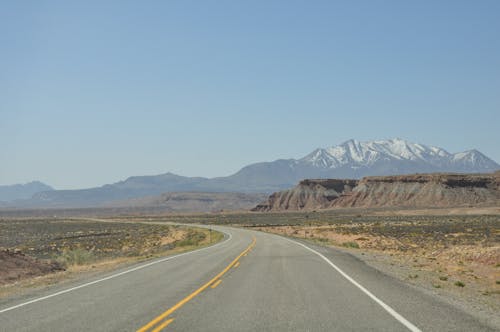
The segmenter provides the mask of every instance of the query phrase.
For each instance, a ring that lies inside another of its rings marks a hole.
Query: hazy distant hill
[[[33,199],[23,202],[24,206],[41,207],[78,207],[97,206],[112,201],[155,195],[167,192],[224,192],[269,193],[291,187],[304,178],[351,178],[356,179],[366,176],[438,172],[487,173],[500,169],[500,165],[476,150],[473,150],[452,154],[441,148],[414,143],[399,139],[376,141],[362,142],[350,140],[339,145],[324,149],[317,149],[301,159],[290,159],[252,164],[229,176],[209,179],[200,177],[184,177],[169,173],[153,176],[135,176],[120,182],[91,189],[46,191],[34,195]]]
[[[111,202],[106,204],[105,207],[137,209],[135,208],[147,208],[171,212],[212,212],[236,210],[248,210],[267,198],[266,194],[227,193],[180,192],[175,193],[165,193],[158,196],[150,196]]]
[[[8,202],[11,201],[23,199],[28,199],[32,197],[34,193],[45,191],[52,191],[53,188],[41,182],[37,181],[35,181],[28,183],[24,184],[6,185],[0,185],[0,201]]]
[[[185,191],[192,191],[192,187],[207,180],[203,178],[193,178],[180,176],[170,173],[153,176],[137,176],[131,177],[123,181],[94,188],[75,190],[61,190],[36,193],[31,200],[23,202],[24,206],[35,207],[45,206],[56,207],[92,207],[102,205],[112,201],[122,200],[147,196],[158,195],[166,192]]]

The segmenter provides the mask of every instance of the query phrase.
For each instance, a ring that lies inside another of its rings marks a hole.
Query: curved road
[[[56,287],[41,293],[0,303],[0,331],[245,331],[493,331],[468,314],[440,300],[381,273],[348,254],[331,249],[293,241],[274,235],[234,228],[213,227],[226,233],[225,241],[209,248],[132,266],[62,288]]]

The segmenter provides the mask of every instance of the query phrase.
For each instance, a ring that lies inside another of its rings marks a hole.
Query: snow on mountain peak
[[[474,149],[470,150],[469,150],[462,152],[457,153],[453,155],[453,159],[456,160],[468,160],[472,161],[476,159],[481,158],[482,154],[478,151]]]
[[[362,142],[352,139],[344,142],[339,145],[317,150],[303,158],[300,161],[313,166],[332,169],[342,167],[349,167],[355,169],[361,167],[369,167],[381,161],[390,161],[413,162],[439,168],[446,169],[454,166],[459,166],[462,168],[473,169],[477,166],[494,168],[499,166],[494,162],[476,150],[472,150],[454,154],[451,154],[442,148],[415,143],[398,138],[393,139],[381,140]]]
[[[494,171],[500,168],[496,163],[477,150],[473,149],[453,154],[451,158],[453,163],[463,168],[468,168],[472,167]]]

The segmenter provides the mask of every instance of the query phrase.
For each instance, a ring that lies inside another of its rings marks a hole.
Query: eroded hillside
[[[270,211],[335,208],[358,207],[366,208],[375,207],[448,207],[471,206],[500,206],[500,171],[488,174],[448,174],[444,173],[365,177],[359,181],[353,180],[304,180],[292,189],[272,194],[267,201],[256,206],[252,211]]]

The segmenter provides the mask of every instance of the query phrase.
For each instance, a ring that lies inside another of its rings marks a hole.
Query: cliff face
[[[268,201],[257,206],[253,211],[268,211],[291,210],[357,207],[446,207],[469,206],[500,206],[500,171],[490,174],[445,174],[441,173],[392,176],[382,176],[366,177],[359,181],[353,180],[305,180],[293,189],[272,194]]]
[[[295,188],[288,190],[272,194],[267,201],[255,207],[252,211],[274,211],[289,210],[318,209],[328,207],[332,202],[340,197],[344,194],[350,192],[357,185],[358,180],[317,179],[316,179],[308,179],[300,182]]]

